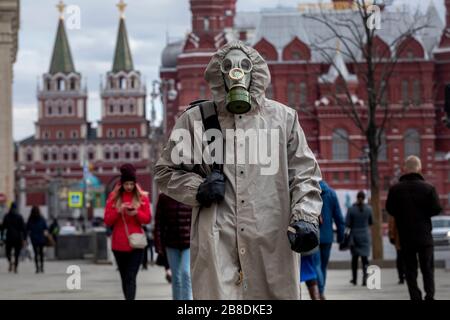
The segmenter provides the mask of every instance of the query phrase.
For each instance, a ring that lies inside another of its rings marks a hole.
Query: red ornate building
[[[284,103],[298,110],[301,124],[307,136],[309,145],[318,158],[324,177],[336,190],[355,190],[367,189],[367,175],[362,162],[365,139],[353,122],[333,101],[332,94],[340,89],[340,81],[346,80],[354,99],[363,113],[366,96],[360,76],[353,74],[354,67],[338,49],[334,51],[333,65],[326,61],[310,47],[319,39],[314,35],[327,35],[328,30],[318,23],[306,18],[300,10],[279,8],[257,12],[236,13],[236,0],[190,0],[192,15],[192,32],[184,39],[168,44],[163,51],[160,72],[166,104],[166,135],[170,132],[177,116],[192,100],[211,97],[203,73],[213,53],[226,42],[233,39],[239,39],[256,48],[268,62],[272,77],[272,84],[267,91],[267,97]],[[425,178],[436,186],[446,213],[450,213],[450,129],[446,128],[442,120],[444,113],[444,85],[450,82],[450,1],[445,0],[447,13],[446,23],[442,22],[432,1],[426,13],[432,23],[431,27],[406,40],[401,44],[405,49],[401,55],[383,101],[391,110],[402,110],[406,105],[408,112],[390,122],[383,135],[383,147],[380,153],[379,166],[383,200],[390,184],[398,177],[405,157],[412,154],[420,156],[423,162],[423,171]],[[414,18],[409,11],[386,9],[382,14],[388,16],[389,25],[383,26],[375,40],[378,46],[386,48],[389,55],[396,54],[395,49],[387,47],[403,22]],[[349,19],[356,13],[350,9],[337,8],[328,10],[328,14]],[[169,94],[172,90],[177,90],[177,95]]]
[[[43,75],[41,87],[38,91],[38,118],[35,135],[20,142],[18,150],[18,177],[23,181],[19,195],[22,210],[26,213],[31,205],[40,205],[45,215],[51,202],[52,182],[59,180],[64,187],[83,179],[83,169],[86,165],[105,187],[109,187],[119,175],[119,166],[125,162],[132,162],[137,168],[138,181],[148,190],[151,188],[149,150],[149,123],[146,118],[146,87],[139,72],[134,67],[123,14],[124,4],[120,3],[121,14],[112,70],[107,73],[105,83],[101,85],[101,118],[96,129],[87,121],[87,88],[82,86],[82,76],[75,68],[64,24],[64,16],[60,16],[49,72]]]

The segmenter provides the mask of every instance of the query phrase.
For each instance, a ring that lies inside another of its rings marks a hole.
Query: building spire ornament
[[[123,0],[119,0],[121,1],[115,6],[117,6],[120,13],[120,18],[124,19],[125,17],[125,15],[124,15],[127,5]]]
[[[66,6],[62,0],[56,5],[56,6],[60,14],[60,19],[63,20],[64,18],[64,13]]]

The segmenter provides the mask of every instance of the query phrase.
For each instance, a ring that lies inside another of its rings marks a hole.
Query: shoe
[[[9,265],[8,272],[12,272],[13,270],[13,265],[10,263]]]
[[[326,298],[322,293],[320,296],[320,300],[326,300]]]
[[[18,269],[17,266],[14,266],[14,273],[17,274],[18,273]]]
[[[398,282],[399,286],[400,285],[404,284],[404,279],[400,279]]]
[[[168,274],[167,273],[165,277],[169,284],[170,282],[171,284],[172,279],[171,275]]]
[[[350,280],[350,283],[356,286],[356,281],[354,280]]]

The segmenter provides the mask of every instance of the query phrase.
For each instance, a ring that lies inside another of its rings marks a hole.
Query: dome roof
[[[162,63],[162,67],[165,68],[175,68],[177,64],[177,59],[178,57],[182,52],[184,44],[184,40],[180,40],[180,41],[169,43],[164,49],[161,56]]]

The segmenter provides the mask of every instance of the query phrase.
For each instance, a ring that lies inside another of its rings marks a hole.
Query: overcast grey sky
[[[34,134],[34,123],[37,119],[36,87],[38,79],[48,70],[56,31],[58,15],[56,8],[57,0],[21,0],[21,23],[19,39],[19,49],[17,61],[14,67],[14,95],[13,99],[14,139],[19,140]],[[100,76],[111,70],[118,23],[117,0],[65,0],[67,5],[78,5],[81,10],[81,28],[67,31],[75,66],[87,82],[89,95],[88,106],[89,120],[94,123],[100,118],[100,100],[99,96]],[[190,21],[189,0],[126,0],[128,6],[126,11],[127,27],[135,66],[146,78],[148,90],[151,90],[151,81],[158,78],[158,73],[161,53],[166,43],[166,33],[172,38],[182,38],[190,29]],[[313,0],[238,0],[238,11],[254,11],[279,5],[296,7],[300,2],[317,2]],[[407,3],[426,7],[431,0],[395,0],[396,4]],[[443,0],[433,0],[444,19],[445,13]],[[147,105],[150,106],[150,98]]]

